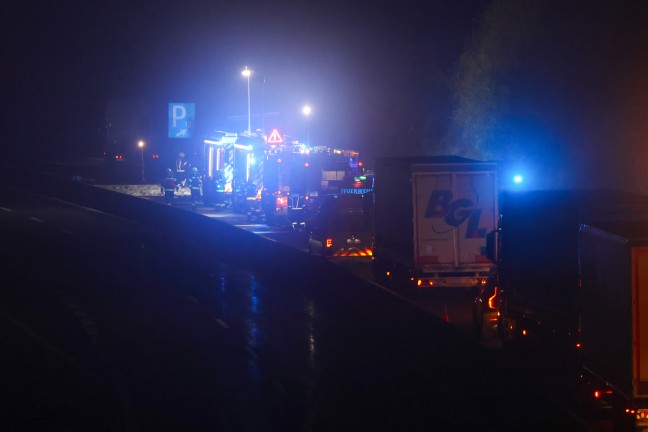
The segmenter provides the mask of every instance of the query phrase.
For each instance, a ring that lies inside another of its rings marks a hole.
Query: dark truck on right
[[[593,395],[606,407],[627,412],[634,421],[636,430],[648,430],[648,221],[599,223],[600,228],[584,224],[579,227],[579,255],[580,291],[578,307],[580,318],[580,347],[583,373]]]
[[[539,370],[569,370],[578,375],[575,394],[582,412],[596,420],[598,430],[648,430],[648,197],[615,191],[565,190],[521,192],[507,191],[501,194],[499,228],[489,235],[488,254],[496,264],[495,270],[475,301],[473,312],[476,334],[484,338],[499,338],[508,350],[525,353],[516,358],[534,365]]]

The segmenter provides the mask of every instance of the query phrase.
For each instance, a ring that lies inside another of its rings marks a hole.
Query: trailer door
[[[434,265],[459,267],[474,264],[491,264],[486,255],[486,234],[496,228],[497,215],[496,210],[496,178],[492,172],[440,172],[438,173],[415,173],[413,177],[415,253],[416,262],[419,266]]]
[[[633,341],[634,347],[634,364],[635,376],[633,380],[635,384],[634,393],[634,397],[644,397],[648,396],[648,247],[634,247],[632,250],[632,274],[634,327],[633,331],[634,335]]]

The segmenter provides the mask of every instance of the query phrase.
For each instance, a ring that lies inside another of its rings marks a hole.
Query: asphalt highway
[[[473,290],[456,289],[438,290],[423,290],[418,293],[408,292],[392,287],[382,286],[383,289],[421,309],[452,324],[456,328],[467,336],[473,336],[472,317],[472,301],[476,294]],[[235,211],[228,207],[205,206],[200,203],[194,209],[191,205],[187,192],[175,198],[173,205],[184,210],[195,212],[251,232],[263,237],[286,245],[306,253],[308,252],[308,230],[267,223],[264,218],[250,220],[245,214]],[[376,283],[372,274],[370,257],[337,257],[335,258],[324,258],[349,270],[359,278]],[[489,339],[480,341],[483,346],[496,349],[502,347],[497,339]],[[163,202],[162,197],[150,197],[146,198],[159,202]]]
[[[0,294],[0,316],[3,347],[1,379],[0,430],[338,431],[395,430],[583,431],[583,422],[550,396],[538,390],[525,372],[504,365],[496,353],[486,350],[446,322],[324,260],[298,257],[285,250],[255,242],[243,234],[234,234],[217,221],[203,223],[160,205],[152,210],[165,213],[165,223],[156,225],[148,213],[125,217],[2,186],[0,190],[0,269],[4,282]],[[261,250],[249,250],[250,261],[230,253],[249,244],[261,245]],[[168,228],[176,223],[184,228],[179,234]],[[258,260],[268,248],[266,263]],[[296,260],[286,263],[283,254]]]

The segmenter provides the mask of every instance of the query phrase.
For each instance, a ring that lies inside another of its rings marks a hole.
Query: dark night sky
[[[588,178],[592,155],[615,155],[613,176],[631,159],[642,172],[646,128],[642,128],[646,101],[647,61],[646,8],[635,2],[468,0],[433,2],[252,1],[240,2],[193,0],[179,2],[99,2],[72,0],[56,2],[16,2],[2,5],[3,48],[3,83],[5,147],[17,155],[55,157],[69,152],[90,153],[96,151],[107,106],[131,106],[136,130],[150,141],[165,141],[167,102],[196,102],[199,133],[232,127],[229,116],[246,117],[246,83],[239,73],[245,64],[256,70],[252,85],[252,114],[260,112],[260,75],[269,79],[264,96],[265,111],[281,113],[265,122],[299,138],[304,136],[305,122],[299,110],[306,101],[314,106],[311,128],[313,139],[321,144],[358,148],[368,154],[394,152],[395,146],[429,154],[441,148],[436,143],[446,140],[458,102],[457,85],[467,74],[459,68],[462,52],[475,41],[485,41],[464,64],[475,64],[476,53],[504,53],[506,67],[496,66],[487,71],[498,100],[498,109],[506,105],[509,114],[493,130],[501,131],[508,121],[519,123],[504,135],[510,140],[519,139],[522,124],[535,126],[535,148],[522,157],[544,161],[559,159],[562,172],[580,164],[589,166],[578,175]],[[518,17],[502,15],[488,34],[481,26],[484,11],[495,5],[541,5],[538,14],[530,19],[534,32],[514,26]],[[490,36],[507,32],[511,35],[498,43],[516,48],[489,47]],[[253,128],[260,127],[260,118],[253,118]],[[243,131],[246,120],[234,125]],[[495,158],[502,156],[492,151],[484,153]],[[468,93],[462,104],[476,95]],[[572,181],[564,172],[560,177]]]
[[[264,104],[267,112],[280,112],[286,134],[303,135],[302,105],[307,102],[315,107],[312,125],[313,135],[322,141],[336,140],[349,147],[372,140],[376,123],[388,118],[390,105],[409,112],[409,105],[415,105],[431,70],[448,67],[457,57],[484,1],[472,0],[427,4],[416,2],[338,2],[258,1],[242,2],[196,1],[172,2],[90,2],[73,0],[60,2],[18,2],[4,6],[5,37],[16,43],[4,48],[15,61],[11,62],[9,97],[18,108],[12,116],[18,126],[12,139],[21,141],[25,133],[36,134],[36,138],[52,141],[48,146],[65,148],[70,145],[54,141],[84,141],[100,124],[106,102],[115,98],[150,99],[163,130],[166,120],[166,102],[194,101],[203,127],[227,128],[226,117],[246,114],[246,86],[239,72],[245,64],[269,80],[265,90]],[[253,79],[253,113],[260,111],[260,85]]]

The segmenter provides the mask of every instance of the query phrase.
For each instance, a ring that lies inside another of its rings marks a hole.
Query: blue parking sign
[[[195,109],[195,103],[169,103],[169,121],[168,138],[191,138],[194,123]]]

